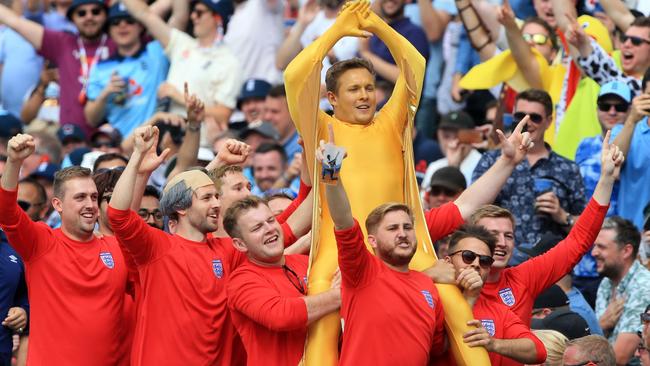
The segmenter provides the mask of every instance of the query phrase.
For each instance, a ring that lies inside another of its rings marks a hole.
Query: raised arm
[[[18,33],[24,38],[37,50],[41,50],[44,34],[44,27],[39,24],[24,18],[21,15],[17,14],[9,8],[4,5],[0,4],[0,23],[7,25],[9,27]]]
[[[612,19],[616,26],[624,32],[627,30],[635,18],[631,12],[621,0],[599,0],[600,5],[602,6],[608,16]]]
[[[528,132],[522,132],[524,126],[530,121],[527,115],[516,127],[511,135],[507,139],[501,130],[497,130],[497,134],[501,142],[502,150],[502,154],[492,166],[477,180],[464,191],[455,201],[455,203],[464,219],[468,219],[475,210],[482,206],[493,202],[510,176],[516,165],[524,159],[527,152],[533,145]]]
[[[308,25],[311,23],[320,10],[317,0],[308,0],[300,7],[296,21],[289,32],[289,33],[278,49],[276,56],[276,67],[280,70],[284,70],[289,64],[298,54],[302,49],[301,38]]]
[[[522,33],[515,21],[514,14],[508,2],[509,1],[505,1],[500,9],[499,20],[505,28],[506,32],[506,37],[513,57],[518,68],[524,76],[531,88],[543,89],[543,84],[540,72],[540,66],[529,44],[523,38]]]
[[[466,29],[468,37],[472,46],[479,54],[481,61],[485,61],[494,56],[496,52],[496,44],[492,40],[490,34],[490,30],[486,27],[474,6],[471,0],[457,0],[455,3],[461,20],[465,29]]]
[[[163,48],[167,47],[171,36],[172,26],[164,22],[157,14],[150,10],[146,3],[141,0],[121,0],[126,7],[129,13],[137,20],[145,26],[149,33],[162,44]],[[188,9],[188,5],[186,0],[177,0],[172,2],[173,4],[173,13],[169,21],[174,21],[174,24],[183,22],[174,20],[181,18],[187,19]],[[181,14],[176,14],[177,10],[181,12]]]
[[[436,42],[441,39],[448,24],[451,20],[452,16],[445,11],[434,9],[432,1],[428,0],[417,0],[417,4],[419,8],[422,27],[426,35],[429,42]]]
[[[634,131],[637,123],[644,123],[643,118],[650,115],[650,94],[641,94],[633,99],[630,112],[627,117],[622,129],[615,139],[614,144],[619,147],[623,154],[623,155],[627,156]]]
[[[174,176],[192,166],[196,165],[198,152],[200,143],[200,126],[205,118],[205,107],[203,102],[194,94],[190,96],[187,82],[184,85],[184,98],[187,111],[187,125],[186,123],[184,138],[177,154],[176,163],[175,167],[170,173],[167,178],[169,180]]]

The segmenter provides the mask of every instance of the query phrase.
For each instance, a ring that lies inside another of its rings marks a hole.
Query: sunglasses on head
[[[526,33],[522,35],[524,40],[527,42],[531,42],[531,41],[535,44],[539,45],[543,45],[547,43],[549,39],[550,38],[546,35],[542,34],[532,34]]]
[[[650,44],[650,40],[647,40],[640,37],[634,36],[629,36],[621,33],[620,38],[621,43],[625,43],[629,39],[633,46],[639,46],[644,43]]]
[[[207,13],[210,11],[208,10],[194,8],[191,12],[192,14],[196,14],[197,18],[199,18],[203,16],[203,14]]]
[[[516,126],[527,114],[530,118],[530,121],[536,124],[540,124],[544,119],[545,118],[541,115],[537,113],[536,113],[517,112],[513,114],[513,125],[515,125]]]
[[[75,14],[79,17],[84,17],[89,13],[93,15],[93,16],[97,16],[101,14],[104,10],[102,8],[98,7],[94,7],[88,11],[87,9],[80,9],[75,12]]]
[[[117,143],[116,143],[112,141],[97,141],[92,143],[92,147],[97,148],[105,147],[109,148],[113,148],[117,147]]]
[[[612,107],[614,107],[616,112],[625,112],[629,109],[629,104],[625,103],[618,103],[598,102],[597,105],[598,105],[598,109],[603,112],[608,112],[610,111]]]
[[[133,25],[137,22],[132,18],[128,17],[126,18],[119,18],[111,19],[109,23],[110,26],[115,26],[120,25],[123,21],[126,22],[127,25]]]
[[[602,362],[600,361],[593,361],[589,360],[582,363],[578,364],[567,365],[566,363],[564,366],[598,366],[598,363]]]
[[[448,188],[439,186],[432,186],[429,191],[429,195],[432,196],[437,196],[441,194],[450,197],[456,196],[457,192]]]
[[[150,216],[153,216],[155,220],[159,221],[163,219],[163,215],[161,211],[159,209],[155,209],[151,211],[147,210],[148,209],[140,208],[137,213],[144,221],[148,220]]]
[[[479,259],[479,266],[485,269],[489,269],[494,262],[494,258],[490,256],[486,255],[480,255],[470,250],[460,250],[449,254],[450,257],[459,253],[461,254],[462,259],[465,264],[472,264],[478,256]]]

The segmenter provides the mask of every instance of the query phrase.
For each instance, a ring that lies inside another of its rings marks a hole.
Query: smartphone
[[[470,144],[481,143],[484,139],[483,134],[479,131],[472,129],[460,129],[458,132],[458,139],[460,143]]]

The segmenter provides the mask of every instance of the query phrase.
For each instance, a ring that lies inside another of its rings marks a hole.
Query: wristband
[[[201,128],[201,126],[200,124],[196,124],[188,123],[187,127],[186,129],[192,132],[199,132]]]

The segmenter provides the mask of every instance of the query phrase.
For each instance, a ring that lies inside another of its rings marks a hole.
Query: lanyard
[[[86,50],[80,37],[77,38],[79,58],[81,65],[81,72],[82,92],[84,95],[87,88],[87,82],[89,77],[89,73],[92,69],[98,62],[102,52],[104,52],[104,47],[107,40],[107,35],[103,34],[99,45],[95,51],[90,65],[88,62],[88,58]]]

